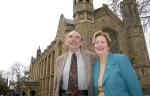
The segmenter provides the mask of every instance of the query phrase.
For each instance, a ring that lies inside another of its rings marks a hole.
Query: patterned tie
[[[71,58],[71,62],[70,69],[69,78],[68,89],[70,92],[70,96],[78,96],[78,78],[77,65],[77,58],[75,53],[74,52]]]

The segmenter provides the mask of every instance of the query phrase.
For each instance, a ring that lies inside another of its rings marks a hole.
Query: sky
[[[29,65],[31,60],[31,56],[36,56],[36,52],[39,47],[40,46],[42,53],[47,47],[55,38],[60,17],[61,13],[62,15],[63,13],[66,18],[72,19],[73,13],[73,0],[0,0],[0,70],[8,71],[11,65],[17,62],[22,64],[25,65]],[[102,5],[101,0],[94,0],[95,9],[97,5],[98,8]]]
[[[63,14],[67,18],[72,19],[73,13],[72,8],[73,10],[73,0],[0,0],[0,70],[9,71],[10,66],[15,63],[18,62],[22,64],[27,66],[29,65],[31,60],[31,56],[37,57],[36,56],[36,52],[39,47],[40,46],[42,53],[47,47],[55,38],[59,21],[60,15]],[[102,3],[106,3],[106,0],[93,0],[95,9],[102,6]]]

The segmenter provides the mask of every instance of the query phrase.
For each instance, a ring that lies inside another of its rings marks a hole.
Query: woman
[[[99,58],[93,66],[92,72],[93,76],[93,91],[94,95],[92,96],[142,96],[142,92],[140,86],[136,73],[132,67],[132,66],[127,56],[128,55],[120,54],[114,54],[110,52],[111,42],[111,40],[108,34],[100,31],[94,34],[93,41],[94,48]]]

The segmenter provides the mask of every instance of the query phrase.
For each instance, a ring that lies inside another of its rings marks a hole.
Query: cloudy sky
[[[25,65],[29,65],[30,63],[31,56],[36,56],[36,51],[40,45],[42,53],[45,48],[55,39],[55,37],[57,30],[59,19],[61,14],[64,14],[65,17],[68,18],[72,19],[73,11],[72,12],[73,6],[73,0],[0,0],[0,66],[0,70],[8,71],[11,65],[17,62],[19,62]],[[102,1],[104,4],[107,0],[93,0],[94,2],[94,7],[97,8],[101,6],[102,6]]]
[[[17,62],[19,62],[25,65],[29,65],[31,56],[36,56],[36,50],[38,49],[39,45],[42,51],[54,40],[57,30],[59,19],[61,14],[64,14],[65,17],[68,18],[72,19],[73,11],[72,12],[73,6],[73,0],[0,0],[0,66],[1,64],[0,70],[9,70],[10,66],[11,65]],[[94,0],[94,2],[95,8],[102,5],[101,0]]]

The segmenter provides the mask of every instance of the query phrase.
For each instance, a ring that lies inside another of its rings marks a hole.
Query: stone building
[[[94,32],[100,30],[104,31],[110,34],[110,36],[112,40],[112,46],[111,51],[115,53],[123,53],[128,54],[132,63],[138,74],[142,87],[144,91],[144,94],[150,94],[149,89],[150,91],[150,63],[147,49],[145,41],[141,23],[137,8],[136,0],[123,0],[121,3],[121,8],[122,16],[123,20],[121,20],[109,9],[107,5],[103,5],[103,6],[97,9],[94,9],[93,0],[73,0],[73,19],[74,20],[65,18],[62,14],[59,21],[57,33],[55,39],[44,51],[45,52],[41,52],[40,47],[37,51],[37,56],[36,58],[32,57],[31,61],[29,78],[27,82],[26,87],[30,92],[34,92],[40,96],[52,96],[54,89],[53,91],[54,83],[55,63],[55,59],[60,55],[65,52],[67,48],[64,44],[65,36],[70,30],[75,30],[79,31],[83,38],[83,48],[93,51],[92,46],[92,37]]]

